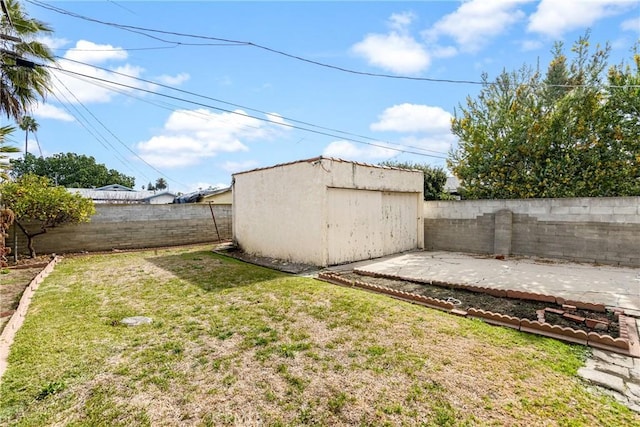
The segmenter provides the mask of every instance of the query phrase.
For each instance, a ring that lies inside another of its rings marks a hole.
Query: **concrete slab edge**
[[[31,301],[35,292],[43,280],[53,271],[55,266],[61,259],[61,257],[56,256],[36,275],[25,289],[19,302],[18,307],[13,314],[0,335],[0,382],[8,366],[8,359],[10,348],[13,343],[16,334],[22,325],[26,316]]]
[[[624,311],[618,308],[612,309],[620,313],[619,320],[621,327],[621,336],[617,338],[593,332],[587,333],[582,330],[554,325],[544,322],[532,321],[528,319],[522,319],[478,309],[471,308],[465,314],[462,310],[453,314],[463,317],[476,318],[493,325],[506,327],[559,340],[614,352],[628,356],[640,357],[640,340],[634,319],[623,315]],[[367,283],[342,278],[339,274],[332,272],[322,272],[318,274],[318,279],[340,285],[365,289],[378,293],[382,293],[405,301],[415,303],[451,313],[454,308],[451,304],[445,301]],[[605,305],[588,303],[540,294],[517,291],[501,290],[505,296],[520,299],[548,302],[554,302],[561,305],[568,304],[579,308],[602,312],[606,311]],[[380,274],[353,269],[354,272],[368,276],[421,283],[425,282],[390,274]],[[459,285],[445,284],[449,287],[457,287],[475,292],[485,292],[489,288],[466,285]]]

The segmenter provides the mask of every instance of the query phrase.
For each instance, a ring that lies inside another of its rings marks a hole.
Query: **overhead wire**
[[[32,133],[37,145],[40,155],[41,158],[44,157],[43,154],[39,140],[37,134],[37,130],[33,130]],[[32,117],[34,116],[33,110],[31,107],[29,112]]]
[[[147,162],[134,151],[117,136],[108,128],[104,124],[101,120],[96,117],[69,89],[56,77],[56,78],[72,95],[78,104],[82,106],[85,111],[98,123],[119,143],[127,150],[149,167],[155,171],[159,173],[166,178],[171,180],[181,185],[185,185],[170,178],[165,174]]]
[[[253,42],[179,32],[154,29],[105,21],[81,15],[71,11],[46,4],[38,0],[24,0],[29,3],[70,17],[120,29],[145,36],[163,42],[183,46],[207,46],[212,44],[206,43],[188,43],[172,40],[166,40],[148,33],[152,33],[220,42],[227,46],[247,46],[256,48],[296,60],[322,67],[351,74],[374,77],[404,80],[422,81],[436,83],[463,84],[487,86],[500,84],[496,81],[457,79],[442,79],[422,77],[360,71],[313,60]],[[587,84],[542,84],[547,87],[570,88],[593,87]],[[623,86],[609,85],[614,88],[636,88],[640,85],[627,85]]]
[[[81,76],[90,79],[102,82],[148,93],[155,95],[196,105],[232,114],[265,122],[276,125],[281,126],[326,136],[342,139],[353,142],[404,153],[436,158],[445,159],[448,157],[397,148],[391,146],[363,141],[329,132],[320,130],[312,129],[288,123],[275,121],[268,118],[269,114],[273,117],[274,113],[268,113],[267,118],[251,115],[243,112],[231,110],[208,104],[157,92],[143,88],[118,82],[111,81],[95,76],[91,76],[81,73],[45,64],[38,64],[41,66],[52,69],[71,75]],[[403,144],[394,144],[401,146]]]
[[[212,101],[242,109],[266,115],[273,115],[273,113],[226,101],[216,98],[189,91],[139,77],[133,76],[120,72],[91,64],[89,64],[79,61],[62,57],[56,58],[64,60],[74,63],[91,67],[117,75],[129,78],[175,91],[181,93]],[[362,139],[379,142],[387,144],[398,145],[405,147],[432,153],[437,154],[447,154],[445,153],[405,144],[399,144],[383,140],[333,128],[323,126],[285,116],[277,115],[287,121],[324,130],[325,131],[339,133],[343,135],[351,136]]]
[[[134,168],[131,165],[126,159],[96,128],[75,105],[57,86],[54,81],[52,85],[57,91],[52,94],[68,113],[75,118],[81,126],[103,146],[106,150],[111,151],[114,156],[119,160],[122,165],[135,172]],[[53,77],[72,95],[74,94],[55,76]],[[59,98],[57,92],[65,99],[66,103]],[[75,110],[75,114],[71,109]]]
[[[187,187],[187,185],[170,177],[159,169],[149,163],[126,144],[116,135],[96,116],[63,84],[56,75],[56,78],[74,98],[77,103],[82,106],[85,111],[108,133],[121,145],[134,156],[137,158],[150,168],[172,182]],[[107,144],[120,156],[121,161],[129,165],[129,168],[140,173],[142,175],[147,179],[151,178],[139,169],[134,167],[111,143],[109,143],[107,139],[104,139]]]
[[[78,119],[71,111],[56,97],[68,112],[72,116],[99,142],[107,149],[109,149],[101,142],[104,141],[112,149],[115,156],[125,167],[128,167],[131,171],[139,173],[146,178],[149,179],[147,175],[139,169],[135,168],[104,136],[100,135],[100,133],[72,103],[68,103],[73,106],[76,111],[84,121]],[[54,75],[53,77],[71,94],[79,105],[117,141],[124,147],[149,167],[167,179],[173,182],[186,187],[186,185],[170,177],[146,161],[131,149],[119,138],[75,96],[73,92],[69,90],[63,82]],[[42,150],[37,135],[34,133],[41,157],[43,157]],[[85,123],[89,124],[100,136],[100,138],[88,128]],[[8,11],[6,11],[7,19],[10,23],[10,17]],[[4,9],[5,7],[4,0],[0,0]],[[62,96],[66,97],[60,90]],[[26,46],[30,49],[30,44]]]

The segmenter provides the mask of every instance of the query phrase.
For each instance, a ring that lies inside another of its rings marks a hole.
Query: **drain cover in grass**
[[[137,326],[145,324],[150,324],[152,321],[152,319],[147,317],[141,316],[135,316],[133,317],[128,317],[121,320],[121,324],[122,323],[128,326]]]

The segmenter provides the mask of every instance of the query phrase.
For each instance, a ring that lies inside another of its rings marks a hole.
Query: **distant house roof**
[[[218,189],[213,189],[201,190],[176,197],[173,203],[196,203],[201,202],[203,198],[224,193],[232,190],[230,186]]]
[[[126,187],[118,185],[107,186],[93,189],[79,188],[67,188],[68,192],[81,195],[83,197],[92,199],[96,203],[113,203],[136,204],[170,203],[177,197],[173,193],[166,191],[162,192],[150,191],[136,191]]]
[[[112,185],[108,185],[96,188],[93,190],[100,191],[129,191],[131,192],[136,191],[131,188],[118,184],[110,184]]]

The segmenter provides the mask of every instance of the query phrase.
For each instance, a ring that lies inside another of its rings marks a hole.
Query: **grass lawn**
[[[12,348],[8,369],[0,386],[0,424],[9,425],[133,426],[138,425],[423,425],[430,426],[523,425],[611,426],[640,425],[640,417],[607,397],[591,392],[576,376],[588,349],[450,315],[370,293],[279,273],[213,254],[205,246],[178,249],[69,258],[60,263],[37,291],[25,322]],[[152,317],[153,324],[134,327],[120,326],[121,318],[137,315]]]

